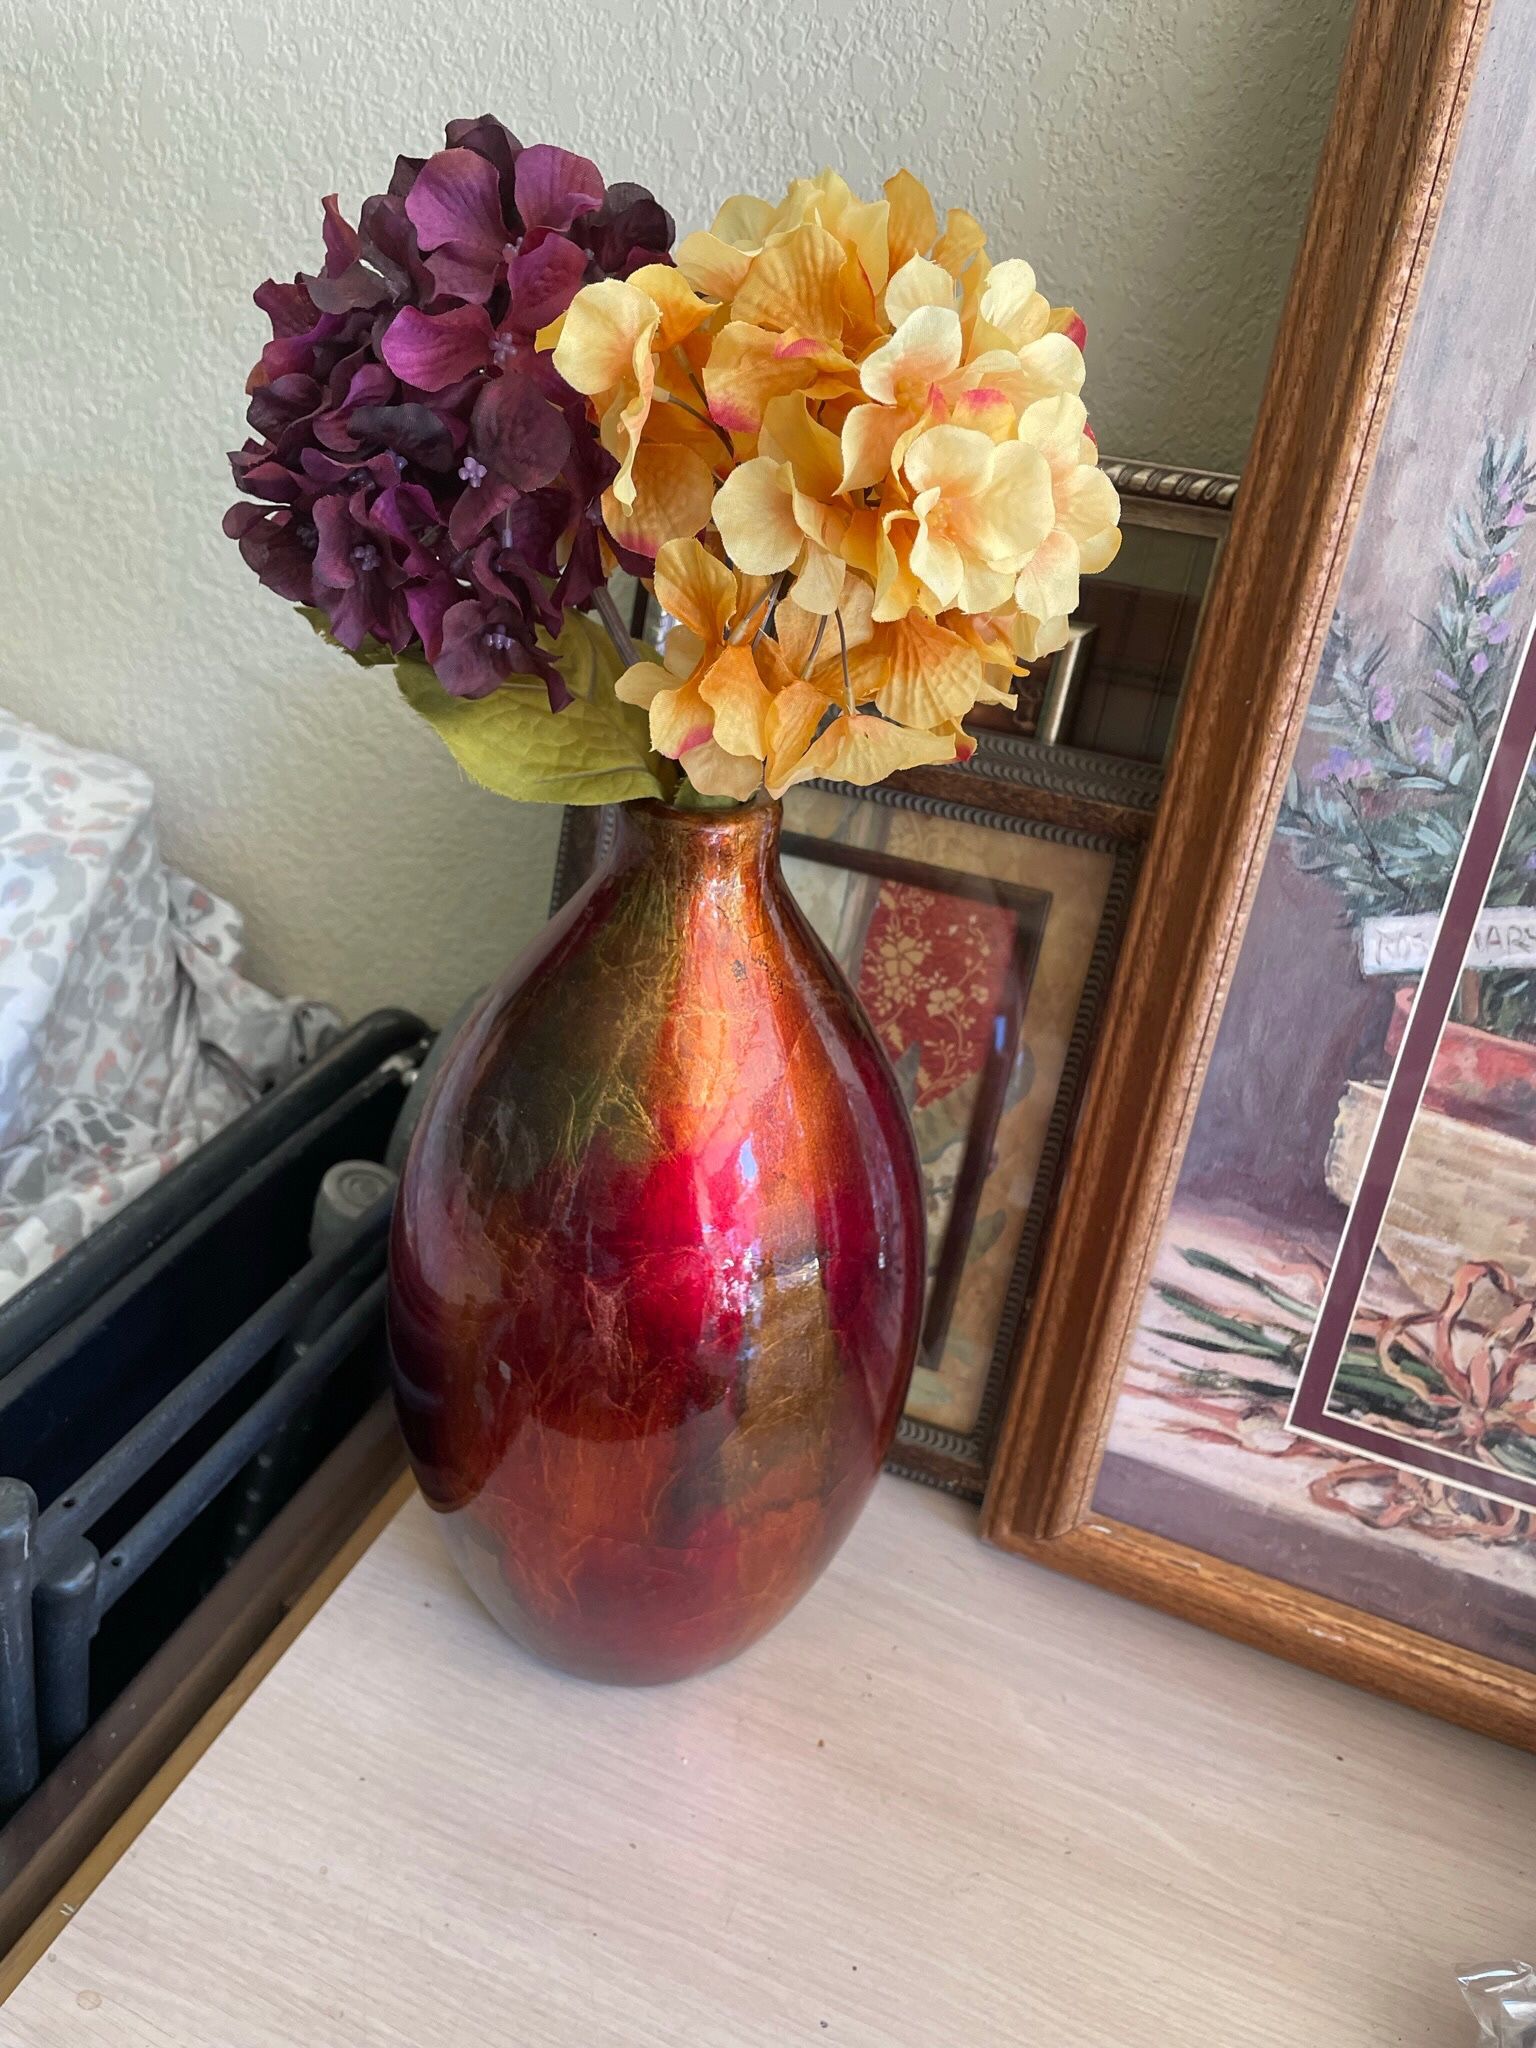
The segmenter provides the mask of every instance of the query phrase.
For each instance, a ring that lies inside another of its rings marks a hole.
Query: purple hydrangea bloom
[[[562,313],[582,284],[669,258],[674,223],[645,189],[628,183],[609,187],[588,160],[550,145],[525,146],[490,116],[448,124],[445,148],[428,159],[398,158],[388,191],[368,198],[353,229],[331,196],[323,202],[324,263],[317,274],[264,283],[254,294],[273,331],[248,382],[251,439],[229,459],[243,499],[223,523],[262,582],[290,601],[321,610],[338,640],[355,651],[371,638],[399,654],[420,651],[448,689],[475,696],[518,673],[543,676],[555,709],[568,701],[557,670],[537,646],[536,629],[558,634],[566,608],[586,605],[615,560],[600,527],[599,498],[616,470],[577,396],[534,347],[534,336]]]

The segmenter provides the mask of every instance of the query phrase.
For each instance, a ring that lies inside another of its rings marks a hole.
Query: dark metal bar
[[[90,1651],[95,1630],[99,1555],[94,1545],[79,1537],[62,1544],[40,1564],[38,1581],[33,1597],[37,1732],[42,1769],[50,1769],[83,1735],[90,1723]]]
[[[227,1571],[295,1489],[317,1426],[314,1413],[301,1412],[275,1433],[257,1455],[246,1474],[224,1549],[223,1564]],[[311,1258],[323,1257],[349,1238],[382,1197],[393,1194],[397,1176],[385,1165],[366,1159],[337,1162],[326,1171],[316,1195],[308,1233]],[[269,1377],[274,1384],[288,1369],[297,1350],[317,1340],[351,1297],[345,1282],[316,1301],[289,1340],[273,1356]]]
[[[299,1271],[113,1447],[65,1494],[43,1513],[38,1536],[45,1551],[88,1528],[132,1484],[145,1474],[184,1433],[257,1365],[343,1275],[367,1273],[381,1264],[392,1198],[385,1195],[362,1220],[353,1236]]]
[[[362,1020],[311,1063],[209,1139],[160,1182],[100,1226],[84,1242],[0,1306],[0,1377],[83,1313],[94,1313],[106,1289],[124,1280],[137,1287],[144,1262],[174,1236],[201,1231],[232,1190],[236,1200],[249,1197],[248,1171],[265,1169],[275,1155],[290,1156],[293,1143],[303,1144],[331,1116],[338,1097],[349,1107],[381,1087],[405,1085],[407,1064],[424,1053],[428,1034],[420,1018],[399,1010],[381,1010]]]
[[[261,1397],[162,1497],[103,1559],[97,1594],[97,1616],[104,1615],[281,1424],[288,1420],[359,1342],[382,1311],[387,1279],[381,1274],[322,1337],[298,1354],[290,1371]]]
[[[31,1487],[16,1479],[0,1479],[0,1814],[23,1799],[34,1786],[39,1775],[32,1642],[32,1581],[35,1547],[36,1501]]]
[[[58,1370],[67,1369],[83,1338],[116,1315],[128,1301],[151,1290],[191,1245],[202,1242],[210,1228],[253,1199],[254,1191],[300,1159],[326,1133],[380,1094],[402,1088],[406,1072],[392,1063],[371,1072],[335,1100],[326,1109],[203,1206],[199,1212],[12,1369],[0,1374],[0,1411]],[[17,1299],[25,1299],[33,1291],[29,1285]],[[132,1214],[133,1203],[123,1213]]]

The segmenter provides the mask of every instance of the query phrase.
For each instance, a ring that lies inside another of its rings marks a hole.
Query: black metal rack
[[[288,1086],[269,1095],[0,1310],[0,1950],[7,1944],[6,1907],[38,1903],[22,1867],[41,1850],[37,1814],[62,1810],[59,1788],[88,1731],[132,1685],[322,1464],[342,1456],[348,1436],[369,1435],[372,1472],[396,1456],[380,1430],[384,1265],[393,1173],[382,1163],[430,1040],[421,1020],[397,1010],[366,1019]]]

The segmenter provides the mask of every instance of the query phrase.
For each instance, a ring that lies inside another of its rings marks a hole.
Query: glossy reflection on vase
[[[400,1418],[417,1475],[467,1580],[506,1630],[544,1659],[590,1678],[639,1683],[676,1679],[731,1657],[779,1620],[833,1556],[867,1497],[897,1425],[917,1342],[924,1276],[923,1207],[916,1150],[893,1076],[854,996],[795,905],[778,870],[779,806],[762,800],[733,814],[677,812],[648,801],[621,808],[609,861],[489,995],[447,1056],[418,1128],[401,1183],[391,1250],[390,1331]]]

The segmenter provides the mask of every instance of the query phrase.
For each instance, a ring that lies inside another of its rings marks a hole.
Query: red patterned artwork
[[[893,881],[881,886],[859,968],[858,991],[886,1051],[895,1060],[916,1045],[918,1056],[914,1109],[922,1110],[981,1073],[993,1038],[1016,933],[1017,914],[1001,906],[955,898],[936,898],[932,891]]]

